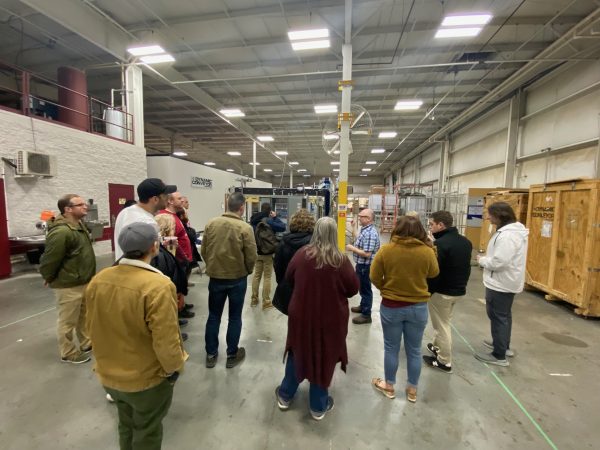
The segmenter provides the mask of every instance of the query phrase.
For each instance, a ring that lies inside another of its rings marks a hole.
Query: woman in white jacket
[[[524,283],[525,269],[528,241],[528,231],[521,223],[517,222],[514,212],[509,204],[504,202],[498,202],[488,206],[488,213],[491,223],[497,226],[497,231],[489,240],[486,256],[478,256],[479,265],[484,268],[483,281],[485,288],[486,308],[491,324],[492,341],[484,340],[484,345],[494,350],[490,353],[478,353],[474,356],[479,360],[487,363],[503,366],[509,366],[506,356],[512,356],[510,345],[512,322],[512,315],[511,310],[515,294],[522,292]]]

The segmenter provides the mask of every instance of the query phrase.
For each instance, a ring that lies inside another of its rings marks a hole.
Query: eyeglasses
[[[81,207],[86,206],[87,208],[88,204],[86,203],[81,203],[77,204],[71,204],[66,206],[73,208],[77,207]]]
[[[358,215],[359,218],[370,218],[370,216],[366,215]]]

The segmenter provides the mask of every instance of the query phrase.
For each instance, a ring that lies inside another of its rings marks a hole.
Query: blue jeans
[[[287,356],[287,360],[284,377],[279,388],[279,395],[286,401],[290,401],[295,395],[300,384],[303,380],[298,381],[296,377],[292,353],[290,351]],[[322,413],[326,411],[328,404],[328,390],[313,383],[310,383],[309,398],[309,403],[311,411],[318,413]]]
[[[494,348],[492,354],[499,359],[506,359],[506,350],[510,348],[510,344],[512,324],[512,315],[511,310],[515,294],[506,292],[500,292],[487,288],[485,289],[486,307],[486,311],[491,323],[491,332]]]
[[[205,342],[207,354],[212,356],[218,354],[219,339],[218,338],[221,319],[226,300],[229,298],[229,319],[226,336],[227,346],[227,355],[232,356],[237,354],[242,325],[242,312],[247,285],[247,277],[243,277],[238,279],[227,280],[211,278],[209,282],[209,314],[206,325],[205,334]]]
[[[370,265],[362,264],[356,264],[355,269],[360,282],[360,291],[361,301],[360,305],[361,309],[361,313],[363,316],[370,317],[371,313],[373,298],[370,276]]]
[[[423,335],[428,319],[428,312],[427,303],[423,302],[410,306],[398,308],[391,308],[381,305],[380,314],[384,338],[384,369],[386,381],[390,384],[395,384],[399,361],[399,354],[402,337],[404,337],[404,345],[407,359],[408,385],[417,388],[421,370],[421,347]]]

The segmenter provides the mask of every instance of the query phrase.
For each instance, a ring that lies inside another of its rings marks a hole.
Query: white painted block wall
[[[18,150],[25,150],[57,155],[57,176],[50,178],[16,178],[14,169],[2,161],[3,177],[5,182],[9,236],[23,236],[40,234],[33,224],[39,220],[40,212],[45,209],[57,210],[57,201],[63,194],[76,193],[87,199],[92,198],[98,206],[99,220],[109,221],[108,183],[132,184],[136,185],[146,177],[146,157],[144,148],[120,142],[106,137],[84,132],[54,123],[23,116],[16,113],[0,110],[0,156],[9,159],[16,159]]]
[[[230,186],[240,186],[240,182],[235,180],[242,175],[232,173],[165,155],[166,156],[151,156],[147,158],[148,176],[160,178],[166,183],[177,185],[179,192],[188,197],[190,204],[189,218],[192,225],[197,231],[203,230],[207,222],[212,218],[221,215],[224,211],[225,194]],[[204,189],[191,186],[191,177],[209,178],[213,183],[212,189]],[[272,187],[271,183],[258,180],[254,180],[246,187]]]

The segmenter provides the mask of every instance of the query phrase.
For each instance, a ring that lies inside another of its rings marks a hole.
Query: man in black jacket
[[[434,356],[423,356],[424,363],[447,373],[452,373],[452,351],[451,322],[454,304],[466,295],[466,288],[471,270],[471,261],[472,245],[468,239],[458,233],[457,229],[453,225],[453,216],[447,211],[437,211],[432,214],[429,220],[430,230],[434,235],[440,273],[436,278],[429,280],[429,291],[432,295],[429,304],[429,309],[431,320],[435,333],[433,342],[427,344],[427,348]]]

